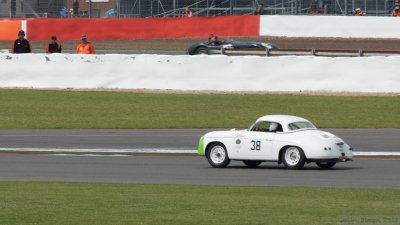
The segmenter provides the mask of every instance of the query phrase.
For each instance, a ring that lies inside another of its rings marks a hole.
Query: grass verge
[[[398,215],[400,208],[400,191],[393,189],[347,189],[284,187],[232,187],[210,186],[173,185],[104,184],[74,183],[17,182],[0,182],[0,212],[1,224],[42,224],[76,224],[172,224],[176,225],[183,224],[278,224],[284,225],[301,224],[311,225],[316,224],[349,224],[343,222],[348,218],[359,219],[374,216],[381,219],[385,218],[400,219]]]
[[[179,94],[87,91],[16,90],[1,89],[0,94],[0,128],[38,128],[43,129],[56,128],[214,128],[247,127],[259,117],[268,114],[289,114],[308,118],[319,127],[362,128],[400,128],[400,96],[325,96],[261,94]]]
[[[375,50],[379,51],[386,50],[399,51],[400,47],[397,39],[379,39],[375,38],[371,39],[365,38],[358,39],[338,38],[301,38],[279,37],[264,36],[260,37],[220,37],[220,39],[232,39],[238,41],[248,41],[271,42],[277,44],[280,48],[315,49],[357,50],[361,49],[366,50]],[[96,37],[89,37],[89,39],[95,46],[96,50],[141,50],[186,51],[189,46],[195,43],[203,42],[207,40],[206,36],[202,38],[189,38],[167,39],[147,39],[125,40],[91,40]],[[32,48],[39,52],[44,53],[49,40],[30,40]],[[78,35],[77,40],[59,40],[60,44],[62,44],[63,50],[75,50],[80,38]],[[0,41],[0,49],[11,49],[13,41]]]

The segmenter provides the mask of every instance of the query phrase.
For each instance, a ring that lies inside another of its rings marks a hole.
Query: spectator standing
[[[312,0],[311,3],[309,13],[312,14],[319,14],[319,8],[318,6],[319,0]]]
[[[396,6],[393,11],[392,14],[393,17],[399,17],[400,16],[399,12],[399,8],[400,7]]]
[[[60,12],[60,16],[63,18],[67,18],[69,13],[67,7],[65,7],[65,6],[61,8]]]
[[[57,37],[56,36],[52,36],[51,38],[51,42],[48,45],[46,49],[46,53],[50,53],[48,54],[55,53],[60,53],[62,52],[62,48],[61,43],[60,45],[57,41]]]
[[[332,1],[334,0],[322,0],[323,2],[323,10],[324,14],[329,14],[331,11]]]
[[[28,40],[26,39],[25,38],[25,32],[22,30],[20,30],[18,34],[18,39],[15,40],[14,43],[12,50],[12,53],[18,54],[23,53],[30,53],[32,52],[30,44]]]
[[[76,51],[77,54],[94,54],[96,53],[94,47],[91,43],[87,41],[87,37],[86,35],[82,35],[81,38],[81,43],[77,46]]]
[[[395,0],[386,0],[386,9],[388,14],[392,13],[394,8],[395,8]]]
[[[261,2],[260,4],[258,4],[254,12],[254,15],[262,15],[264,12],[264,6]]]
[[[353,14],[355,16],[363,16],[364,14],[360,8],[356,8]]]
[[[73,13],[74,17],[78,17],[79,15],[79,2],[78,0],[74,0],[73,5]]]
[[[70,8],[69,10],[69,14],[72,19],[74,16],[74,12],[73,8]]]
[[[182,17],[192,17],[193,15],[193,14],[190,8],[189,7],[185,7],[183,13],[182,12]]]

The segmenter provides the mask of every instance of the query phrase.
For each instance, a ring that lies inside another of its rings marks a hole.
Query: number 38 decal
[[[251,142],[252,146],[250,150],[255,150],[259,151],[261,148],[261,142],[259,141],[252,140]]]

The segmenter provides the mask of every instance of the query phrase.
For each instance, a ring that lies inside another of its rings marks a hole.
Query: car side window
[[[269,127],[269,124],[271,123],[264,121],[260,121],[255,124],[253,126],[251,130],[252,131],[263,132],[267,132]]]
[[[289,130],[296,130],[310,128],[315,128],[315,127],[312,123],[303,121],[299,122],[290,123],[288,126]]]
[[[283,132],[283,128],[282,128],[281,124],[277,123],[276,129],[272,130],[270,128],[270,132]]]
[[[282,126],[279,123],[266,121],[260,121],[258,122],[252,126],[251,131],[264,132],[283,132]]]

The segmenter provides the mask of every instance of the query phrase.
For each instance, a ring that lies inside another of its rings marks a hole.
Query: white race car
[[[207,133],[200,139],[198,149],[198,155],[207,157],[209,163],[214,167],[220,168],[225,167],[229,164],[230,160],[239,160],[249,167],[255,167],[266,161],[272,161],[284,164],[287,169],[301,169],[305,163],[315,162],[321,168],[327,169],[332,167],[338,162],[343,162],[352,160],[353,155],[352,148],[341,139],[333,134],[319,130],[309,121],[303,118],[286,115],[268,115],[260,118],[248,129],[244,130],[216,131]]]

